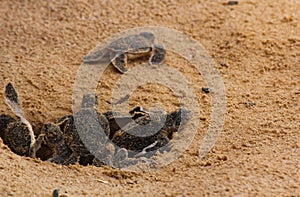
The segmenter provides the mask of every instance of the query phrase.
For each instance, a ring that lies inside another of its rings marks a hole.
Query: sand
[[[205,93],[200,89],[206,86],[205,82],[193,68],[185,61],[170,52],[165,61],[177,69],[192,82],[201,109],[199,126],[194,139],[188,148],[177,160],[166,166],[155,171],[145,172],[126,172],[108,167],[100,168],[80,165],[62,166],[39,160],[19,156],[12,153],[0,139],[0,196],[51,196],[54,189],[60,189],[60,195],[71,196],[231,196],[300,196],[300,190],[300,133],[300,74],[299,70],[300,54],[300,2],[296,0],[284,1],[274,1],[242,0],[236,5],[228,6],[224,0],[158,1],[50,1],[14,1],[2,0],[0,10],[0,90],[9,82],[13,82],[20,96],[25,114],[37,133],[41,128],[43,123],[54,121],[64,115],[72,113],[72,94],[74,82],[83,57],[105,38],[127,29],[143,26],[162,26],[172,28],[180,31],[201,43],[214,59],[224,82],[226,90],[226,108],[225,125],[214,148],[202,159],[198,160],[198,149],[210,123],[211,103],[210,94]],[[154,84],[142,86],[130,96],[130,108],[139,105],[150,107],[151,103],[158,102],[165,104],[166,110],[170,111],[178,106],[178,101],[168,88]],[[97,87],[101,112],[110,109],[110,98],[116,79],[121,75],[111,66],[106,70]],[[13,114],[4,101],[2,90],[0,96],[0,113]]]

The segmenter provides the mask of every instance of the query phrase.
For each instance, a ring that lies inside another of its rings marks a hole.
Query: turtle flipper
[[[114,156],[114,162],[117,163],[127,159],[128,157],[128,151],[124,148],[122,148],[118,150]]]
[[[162,46],[156,45],[155,44],[153,51],[153,52],[150,58],[150,64],[152,64],[156,65],[162,63],[165,57],[166,51]]]
[[[103,64],[107,64],[111,62],[111,58],[112,59],[116,56],[115,51],[113,51],[107,47],[101,50],[96,51],[89,54],[83,58],[83,62],[89,64],[99,64],[99,63]]]
[[[42,144],[44,141],[44,136],[45,136],[44,134],[40,134],[33,145],[31,146],[29,152],[29,156],[33,158],[36,158],[36,152],[41,148]]]
[[[21,118],[23,117],[23,113],[21,108],[20,105],[17,91],[15,89],[12,84],[13,83],[8,83],[5,88],[5,99],[7,103],[16,115]]]
[[[15,89],[12,84],[13,83],[8,83],[5,88],[5,98],[6,102],[11,108],[16,115],[17,116],[21,119],[21,123],[22,122],[28,127],[30,138],[31,138],[30,147],[31,148],[33,147],[36,141],[32,127],[28,120],[24,117],[23,112],[20,106],[18,95],[17,91]]]
[[[122,53],[119,55],[114,59],[112,61],[113,66],[120,72],[123,73],[127,72],[126,66],[127,62],[127,55],[124,53]]]

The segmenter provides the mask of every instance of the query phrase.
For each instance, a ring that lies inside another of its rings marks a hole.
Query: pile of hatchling
[[[123,114],[113,111],[108,111],[104,113],[100,113],[97,109],[98,100],[96,94],[87,94],[83,96],[80,110],[73,114],[64,116],[53,123],[45,123],[40,131],[33,131],[31,124],[25,117],[22,110],[17,92],[12,83],[8,83],[5,88],[4,96],[7,104],[10,106],[16,117],[5,114],[0,114],[0,136],[5,144],[16,154],[34,158],[38,157],[44,160],[64,165],[69,165],[78,163],[84,165],[93,165],[97,166],[108,165],[115,167],[121,167],[134,165],[142,161],[142,158],[150,158],[156,154],[163,154],[163,151],[169,151],[168,147],[175,133],[178,132],[179,126],[188,119],[189,113],[186,109],[179,109],[168,114],[164,111],[148,111],[139,106],[134,108],[127,114]],[[153,34],[146,32],[119,39],[100,51],[84,58],[84,63],[93,63],[99,61],[104,58],[109,58],[118,71],[122,73],[128,71],[125,67],[127,58],[137,55],[141,55],[151,53],[150,63],[155,64],[159,64],[164,58],[165,52],[162,47],[157,47],[153,44],[154,38]],[[145,43],[148,47],[144,47]]]

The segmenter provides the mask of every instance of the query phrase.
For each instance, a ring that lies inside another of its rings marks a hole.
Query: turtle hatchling
[[[57,121],[53,123],[50,122],[43,125],[41,132],[44,136],[44,142],[43,140],[41,151],[43,152],[41,153],[45,158],[45,154],[47,160],[58,164],[63,164],[67,163],[69,157],[70,158],[72,154],[72,150],[68,147],[64,140],[64,135],[63,131],[67,122],[68,122],[72,115],[68,115],[61,118]]]
[[[83,63],[94,64],[100,63],[107,64],[112,63],[113,65],[119,72],[124,73],[127,71],[126,65],[128,59],[133,59],[144,56],[150,55],[149,63],[155,65],[159,64],[164,60],[166,52],[163,47],[154,43],[155,37],[153,33],[149,32],[140,32],[142,33],[127,36],[127,37],[120,38],[114,41],[104,48],[98,51],[92,52],[88,55],[83,58]]]
[[[7,144],[10,149],[15,153],[22,156],[29,156],[35,158],[37,150],[39,149],[43,140],[43,135],[41,135],[36,139],[31,125],[24,115],[20,105],[18,94],[14,87],[13,87],[12,83],[8,83],[5,88],[5,94],[4,92],[6,102],[12,110],[19,120],[15,120],[15,119],[7,115],[1,115],[1,120],[4,124],[2,129],[1,134],[4,143]]]
[[[92,94],[87,94],[83,96],[82,105],[81,109],[68,119],[65,126],[63,130],[64,136],[64,140],[67,145],[71,150],[72,154],[69,159],[68,164],[72,164],[80,161],[80,159],[86,159],[87,157],[93,159],[93,154],[103,151],[110,132],[109,125],[108,121],[105,116],[98,112],[95,108],[97,105],[97,99],[96,95]],[[90,163],[91,161],[87,162]]]
[[[188,116],[188,111],[184,109],[180,109],[169,114],[164,113],[161,111],[137,111],[131,110],[133,117],[137,117],[134,121],[128,124],[115,133],[112,139],[113,143],[122,148],[129,150],[129,156],[141,156],[147,152],[156,150],[168,144],[171,139],[173,138],[173,134],[178,131],[179,126],[184,123]]]

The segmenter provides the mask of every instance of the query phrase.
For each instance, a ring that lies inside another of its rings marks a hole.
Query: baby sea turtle
[[[98,152],[103,150],[107,140],[110,132],[109,125],[108,121],[105,116],[100,113],[95,109],[97,105],[97,97],[93,94],[88,94],[83,96],[82,105],[81,109],[68,119],[63,130],[64,136],[64,140],[67,146],[71,149],[72,153],[69,159],[68,164],[72,164],[80,161],[80,159],[93,159],[93,154],[90,152]]]
[[[134,156],[134,157],[142,155],[147,152],[156,150],[168,144],[171,139],[173,138],[173,134],[178,131],[179,126],[187,119],[188,115],[188,111],[184,109],[180,109],[169,114],[167,114],[157,111],[156,112],[136,111],[139,117],[115,133],[111,141],[119,147],[124,148],[130,151],[128,156]],[[142,137],[141,133],[146,134]],[[142,127],[146,125],[148,127]]]
[[[36,152],[40,147],[43,140],[43,135],[40,135],[36,141],[33,130],[31,125],[25,117],[21,108],[17,92],[11,83],[8,83],[5,89],[5,94],[4,92],[6,102],[10,107],[15,114],[21,120],[15,120],[11,117],[2,115],[2,121],[8,126],[4,129],[3,140],[5,144],[7,144],[10,149],[14,152],[19,155],[25,156],[29,156],[35,158],[36,156]]]
[[[149,61],[150,64],[154,64],[156,65],[161,63],[164,59],[166,51],[163,47],[155,44],[154,41],[155,37],[153,33],[149,32],[141,32],[141,33],[117,39],[101,50],[94,52],[83,58],[83,62],[88,64],[99,63],[104,63],[106,64],[111,62],[116,69],[122,73],[124,73],[127,71],[126,67],[128,59],[133,59],[144,56],[151,54]]]
[[[112,139],[116,131],[120,130],[122,128],[129,123],[136,119],[136,118],[131,112],[130,115],[132,116],[123,115],[118,112],[112,111],[108,111],[102,114],[107,118],[107,119],[109,122],[110,132],[109,139]]]
[[[43,155],[47,155],[48,161],[53,162],[58,164],[62,164],[66,163],[67,158],[68,158],[72,155],[72,151],[71,150],[67,145],[64,140],[64,135],[63,130],[66,124],[71,117],[71,115],[68,115],[61,118],[55,123],[47,123],[43,125],[41,132],[44,136],[44,140],[42,144],[42,149]],[[47,152],[51,152],[49,153],[47,154]]]

